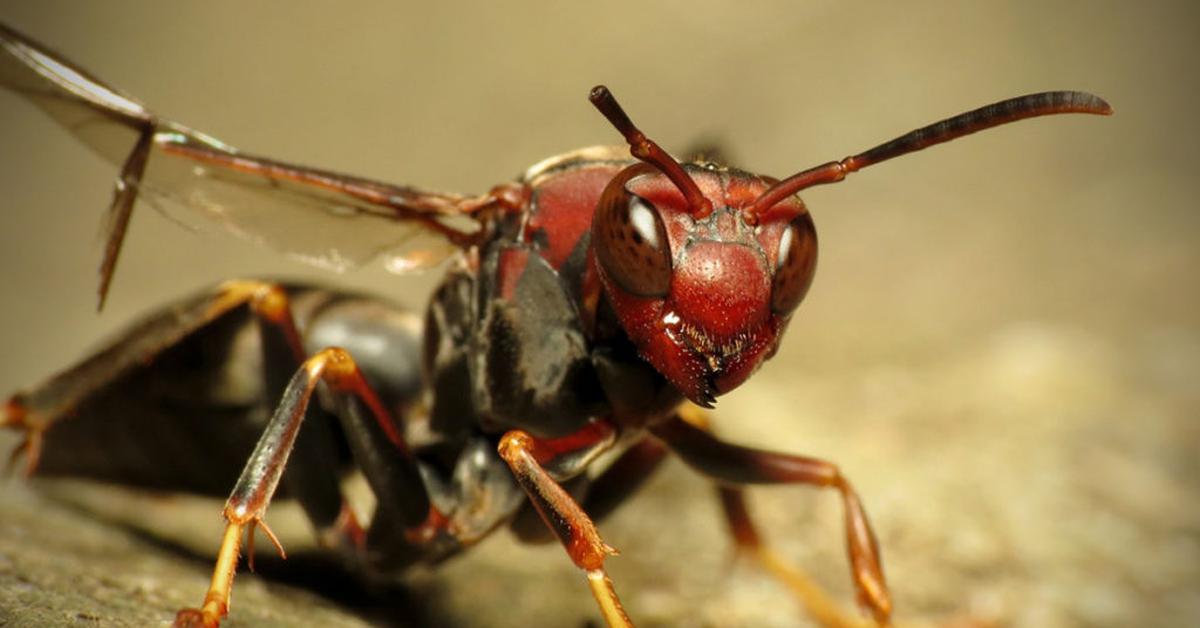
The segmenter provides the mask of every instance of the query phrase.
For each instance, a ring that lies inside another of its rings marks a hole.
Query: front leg
[[[878,545],[858,495],[836,465],[822,460],[749,448],[722,442],[709,432],[677,415],[651,429],[652,433],[665,442],[690,466],[719,482],[732,485],[785,483],[834,488],[840,492],[843,503],[848,553],[859,602],[870,609],[879,625],[887,625],[893,608],[883,571]],[[733,488],[722,491],[723,502],[740,544],[757,544],[758,540],[747,517],[737,517],[741,494]],[[739,519],[747,524],[739,528]]]
[[[511,469],[545,523],[558,537],[576,566],[585,571],[589,585],[609,628],[633,628],[622,606],[603,564],[608,555],[616,555],[616,551],[602,540],[592,520],[551,474],[547,467],[567,461],[577,466],[608,449],[615,440],[615,429],[607,423],[597,422],[588,425],[574,434],[556,439],[538,439],[521,430],[510,431],[500,440],[499,453]]]

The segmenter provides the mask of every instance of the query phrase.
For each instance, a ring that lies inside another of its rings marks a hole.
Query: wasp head
[[[593,216],[592,235],[594,258],[605,292],[624,329],[644,359],[693,402],[708,407],[719,396],[738,386],[774,353],[786,324],[810,285],[815,268],[817,243],[812,221],[799,198],[790,197],[761,217],[746,212],[773,181],[742,172],[706,164],[689,164],[681,167],[698,194],[691,197],[652,164],[638,164],[625,169],[609,183]],[[691,199],[701,197],[707,201],[700,210]]]

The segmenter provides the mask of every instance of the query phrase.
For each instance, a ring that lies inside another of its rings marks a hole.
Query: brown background
[[[776,361],[719,405],[720,432],[739,441],[838,460],[861,491],[880,534],[901,620],[929,620],[964,614],[1020,626],[1187,625],[1200,619],[1200,508],[1196,507],[1200,354],[1197,87],[1197,12],[1192,2],[941,3],[931,2],[582,3],[545,6],[423,7],[210,3],[0,3],[1,17],[167,115],[253,152],[435,189],[480,192],[550,154],[619,139],[584,98],[596,82],[609,83],[639,124],[667,148],[718,139],[741,167],[779,176],[865,148],[916,126],[1004,97],[1047,89],[1085,89],[1107,97],[1118,113],[1110,119],[1074,117],[1025,122],[871,169],[842,184],[805,193],[822,238],[821,272]],[[229,238],[190,235],[148,210],[136,218],[106,313],[94,316],[95,227],[115,172],[23,102],[0,95],[0,295],[0,390],[18,389],[69,363],[137,312],[222,278],[263,274],[343,282],[421,305],[431,282],[366,270],[338,277],[301,267]],[[676,463],[602,531],[624,554],[610,565],[632,614],[650,625],[804,625],[787,593],[747,566],[733,567],[705,484]],[[556,548],[519,549],[502,533],[472,556],[412,585],[435,621],[489,625],[579,625],[593,614],[585,589]],[[66,543],[87,520],[8,481],[0,494],[0,538],[0,622],[33,623],[27,591],[86,588],[96,569],[22,554],[37,546],[45,557],[87,553]],[[758,490],[755,503],[780,549],[846,600],[849,596],[835,498],[802,489]],[[72,609],[104,625],[139,624],[164,612],[149,601],[140,621],[114,603],[163,586],[163,609],[200,596],[206,565],[185,559],[181,584],[152,585],[166,570],[152,564],[110,583],[110,594],[73,599],[37,621],[73,621]],[[234,608],[256,626],[280,622],[311,598],[245,578]],[[130,536],[114,543],[100,529],[96,547],[121,546],[123,555],[159,552]],[[198,522],[201,548],[217,537],[214,505]],[[55,535],[31,523],[39,519],[65,526]]]

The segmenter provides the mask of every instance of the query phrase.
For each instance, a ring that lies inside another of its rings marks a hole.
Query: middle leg
[[[249,459],[223,510],[226,526],[209,590],[200,608],[181,610],[174,621],[177,626],[216,626],[227,613],[243,536],[261,527],[282,551],[263,519],[284,471],[317,385],[324,381],[338,407],[336,414],[342,420],[354,458],[376,495],[387,496],[401,516],[399,522],[415,534],[429,521],[437,519],[415,461],[395,423],[348,353],[338,348],[327,348],[307,359],[292,377],[277,408]]]

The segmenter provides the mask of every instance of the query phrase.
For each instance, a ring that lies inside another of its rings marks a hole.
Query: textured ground
[[[860,490],[880,537],[901,623],[968,618],[1016,626],[1188,626],[1200,623],[1200,293],[1200,220],[1195,10],[1190,3],[1101,3],[951,8],[934,2],[844,4],[786,2],[682,8],[491,9],[339,14],[298,8],[284,19],[263,9],[207,3],[178,16],[155,4],[0,4],[0,15],[174,117],[255,152],[440,189],[481,191],[551,153],[617,138],[582,99],[591,83],[607,81],[640,125],[668,147],[710,137],[727,142],[738,165],[780,175],[858,150],[925,122],[1006,96],[1052,88],[1089,89],[1110,99],[1117,116],[1036,121],[943,146],[805,194],[822,241],[821,271],[775,362],[719,405],[718,429],[732,440],[838,460]],[[68,363],[136,312],[220,278],[248,274],[300,276],[303,270],[253,246],[186,233],[149,212],[136,219],[108,311],[92,316],[94,250],[87,248],[113,172],[27,107],[0,96],[0,187],[5,197],[0,241],[3,347],[0,389],[17,389]],[[179,606],[200,601],[219,531],[218,504],[0,481],[0,626],[163,626]],[[332,564],[299,558],[262,567],[271,577],[239,576],[230,626],[582,626],[596,617],[585,586],[556,547],[523,548],[501,533],[464,558],[388,589],[367,593]],[[805,626],[807,622],[784,590],[747,564],[733,563],[708,486],[674,462],[601,530],[623,554],[609,563],[628,608],[642,626]],[[836,498],[804,489],[756,490],[753,504],[777,549],[845,600],[850,600]],[[420,304],[428,285],[366,269],[345,281]],[[297,551],[307,535],[284,507],[270,516]]]

